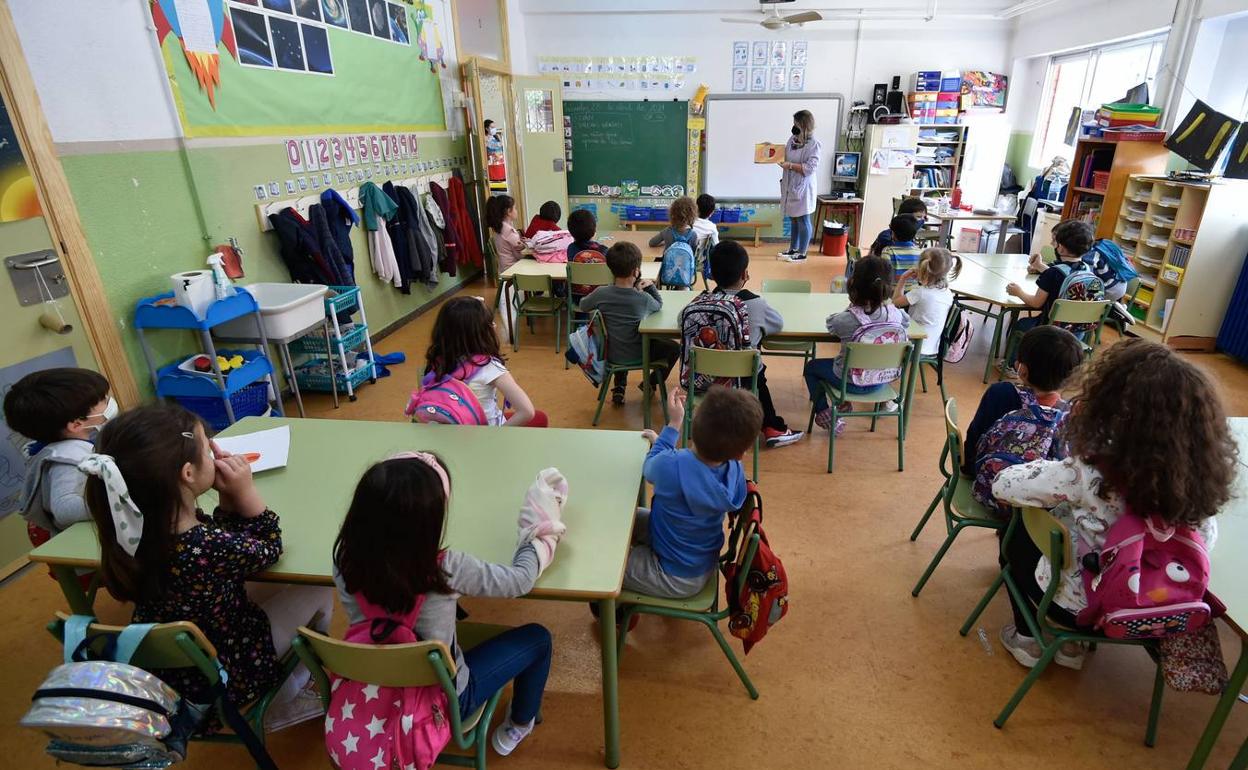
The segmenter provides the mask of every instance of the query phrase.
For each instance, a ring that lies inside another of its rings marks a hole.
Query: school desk
[[[828,342],[835,341],[827,329],[826,320],[829,315],[846,310],[849,305],[848,294],[820,293],[763,293],[764,298],[784,317],[784,328],[776,334],[768,335],[768,339],[788,341]],[[639,326],[643,342],[643,369],[649,366],[649,337],[679,338],[681,334],[679,319],[680,311],[699,293],[697,291],[660,291],[663,301],[661,309],[644,319]],[[645,427],[650,428],[652,388],[648,377],[643,382],[643,410]],[[918,355],[911,357],[910,372],[907,383],[908,390],[912,393],[915,378],[918,372]],[[909,330],[910,340],[921,340],[926,336],[921,326],[912,323]]]
[[[771,226],[771,222],[756,222],[746,221],[744,222],[724,222],[716,223],[718,231],[722,231],[734,228],[747,229],[753,229],[753,244],[756,248],[761,245],[761,230]],[[668,221],[633,221],[625,220],[621,222],[630,232],[634,232],[640,227],[661,229],[670,226]]]
[[[534,259],[522,258],[500,274],[494,307],[500,307],[500,302],[505,298],[510,305],[512,299],[510,295],[514,277],[518,275],[539,276],[550,276],[555,283],[567,281],[567,262],[540,262]],[[657,282],[661,265],[657,262],[643,261],[641,268],[642,278]],[[504,313],[508,341],[513,341],[515,332],[512,326],[511,313]]]
[[[939,237],[938,244],[947,245],[951,243],[952,235],[952,229],[954,222],[991,222],[996,221],[1000,223],[995,249],[996,253],[1004,253],[1006,241],[1008,237],[1009,225],[1016,220],[1016,214],[999,213],[995,214],[978,214],[967,211],[956,210],[947,212],[929,211],[928,218],[937,221],[939,225]]]
[[[359,478],[368,465],[400,450],[433,450],[445,461],[454,486],[446,540],[448,546],[494,562],[510,563],[517,538],[516,517],[526,491],[540,469],[556,466],[569,481],[569,495],[562,518],[569,527],[551,567],[541,576],[528,598],[599,603],[606,765],[615,768],[619,762],[619,734],[615,598],[620,592],[647,444],[637,431],[482,428],[332,420],[251,418],[231,426],[224,434],[234,435],[289,424],[291,441],[288,467],[256,475],[257,488],[282,518],[284,553],[276,564],[256,579],[287,583],[332,584],[332,545]],[[74,576],[73,567],[99,565],[99,548],[92,523],[76,524],[32,552],[29,559],[51,565],[74,612],[90,614],[92,610]]]
[[[987,384],[990,371],[998,354],[1003,331],[1009,327],[1020,312],[1029,307],[1019,299],[1005,291],[1011,282],[1018,283],[1030,292],[1034,292],[1036,276],[1027,274],[1024,262],[1021,268],[1014,264],[1021,255],[997,254],[992,255],[962,254],[963,266],[959,276],[950,283],[950,289],[957,295],[960,306],[985,318],[985,322],[994,321],[993,335],[989,350],[982,381]],[[985,303],[986,308],[966,304],[963,299]]]
[[[1187,766],[1191,770],[1198,770],[1203,767],[1218,738],[1226,719],[1248,680],[1248,561],[1244,556],[1248,551],[1248,418],[1237,417],[1227,420],[1240,451],[1238,472],[1231,499],[1217,516],[1218,536],[1215,546],[1209,553],[1211,565],[1209,590],[1226,604],[1227,611],[1222,620],[1239,636],[1241,645],[1239,658],[1230,676],[1230,682],[1218,701]]]

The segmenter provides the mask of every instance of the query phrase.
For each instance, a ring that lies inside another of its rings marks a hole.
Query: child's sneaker
[[[1042,653],[1041,647],[1033,638],[1022,636],[1014,625],[1010,624],[1003,627],[1000,633],[1000,639],[1003,646],[1015,659],[1021,665],[1027,668],[1032,668],[1038,663]]]
[[[838,437],[842,435],[845,429],[847,424],[844,418],[837,417],[834,433]]]
[[[805,434],[800,431],[794,431],[790,429],[782,431],[772,428],[763,428],[764,443],[769,448],[785,446],[800,441]]]
[[[612,404],[615,406],[623,406],[625,402],[625,390],[624,386],[615,386],[612,390]]]
[[[814,420],[815,424],[819,427],[826,430],[830,429],[832,422],[832,413],[831,409],[826,408],[816,413]]]
[[[890,401],[892,400],[884,402],[883,410],[884,412],[893,413],[898,411],[899,407],[896,401]]]
[[[997,361],[996,368],[1002,375],[1005,378],[1013,380],[1019,379],[1018,373],[1014,366],[1009,365],[1005,359],[1001,359]]]
[[[1082,669],[1087,649],[1083,642],[1066,642],[1061,645],[1054,658],[1054,662],[1064,667],[1074,670],[1080,670]]]
[[[508,756],[524,738],[531,733],[535,725],[535,719],[526,724],[520,725],[514,723],[509,715],[496,729],[491,738],[491,743],[495,751],[501,756]]]

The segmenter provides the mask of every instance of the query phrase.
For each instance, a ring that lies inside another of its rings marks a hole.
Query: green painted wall
[[[291,280],[278,256],[276,235],[259,231],[253,186],[290,176],[283,148],[276,140],[271,144],[189,149],[189,172],[179,153],[171,151],[71,155],[61,158],[132,367],[141,387],[150,394],[150,381],[135,334],[129,326],[137,299],[169,290],[170,274],[204,267],[210,247],[233,235],[244,249],[245,283]],[[352,235],[358,284],[362,286],[370,326],[374,333],[412,313],[463,282],[464,274],[453,280],[444,276],[435,293],[414,286],[411,295],[402,295],[372,276],[364,232],[356,227]],[[197,342],[189,333],[159,332],[148,335],[157,351],[158,365],[197,350]],[[454,142],[447,138],[423,139],[419,159],[428,160],[465,154],[462,141]],[[203,238],[191,191],[198,191],[209,238]]]
[[[1011,133],[1010,139],[1007,151],[1006,162],[1014,171],[1019,183],[1025,186],[1042,170],[1029,165],[1029,159],[1032,147],[1033,133],[1016,131]]]

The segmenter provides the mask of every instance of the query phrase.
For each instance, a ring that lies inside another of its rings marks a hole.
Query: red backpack
[[[782,562],[770,547],[762,525],[762,505],[761,496],[755,483],[751,481],[747,483],[747,497],[741,509],[732,515],[733,527],[726,553],[735,554],[739,538],[747,537],[753,532],[758,532],[759,544],[747,566],[735,560],[721,562],[721,570],[725,579],[725,590],[729,611],[729,632],[742,640],[745,655],[767,634],[768,630],[782,619],[789,609],[787,576]],[[742,568],[748,569],[743,585],[737,591],[737,580]]]

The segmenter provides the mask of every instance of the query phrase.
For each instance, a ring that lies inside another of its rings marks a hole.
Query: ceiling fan
[[[762,18],[722,18],[721,21],[728,23],[751,24],[758,24],[768,30],[783,30],[793,25],[801,25],[808,22],[820,21],[824,17],[817,11],[803,11],[782,16],[778,8],[773,5],[770,9],[762,11]]]

